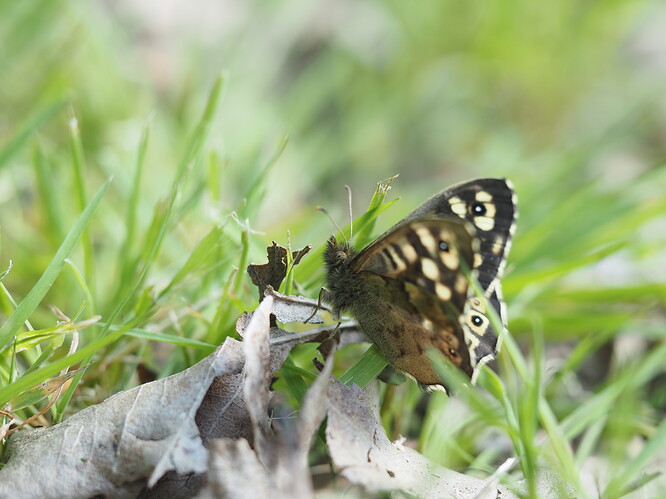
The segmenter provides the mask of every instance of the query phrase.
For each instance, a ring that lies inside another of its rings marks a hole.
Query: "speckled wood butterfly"
[[[506,325],[506,314],[499,281],[511,243],[517,215],[516,197],[509,180],[488,178],[474,180],[457,185],[436,194],[360,252],[355,251],[349,243],[330,238],[325,253],[328,287],[325,296],[337,313],[347,311],[353,315],[368,338],[375,343],[392,367],[411,376],[423,385],[437,385],[441,382],[425,352],[430,348],[436,348],[470,377],[475,369],[492,359],[499,348],[498,334],[494,331],[486,314],[485,303],[491,304]],[[486,300],[479,299],[472,290],[462,268],[470,269],[484,291]]]

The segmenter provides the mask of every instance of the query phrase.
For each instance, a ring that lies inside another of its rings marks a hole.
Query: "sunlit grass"
[[[232,335],[237,315],[256,306],[257,295],[244,271],[249,263],[262,262],[271,239],[296,249],[312,243],[314,249],[288,273],[284,290],[316,298],[323,281],[322,256],[325,240],[337,230],[315,207],[322,204],[349,237],[345,183],[353,186],[354,242],[362,248],[430,195],[457,181],[478,176],[507,176],[517,187],[520,217],[503,284],[511,330],[494,370],[483,370],[477,388],[458,383],[455,398],[425,394],[411,382],[382,388],[381,418],[390,437],[405,436],[435,462],[485,479],[514,457],[503,478],[533,496],[541,472],[554,472],[582,496],[618,497],[658,478],[653,472],[666,444],[664,425],[665,308],[666,176],[660,107],[664,93],[634,42],[651,16],[649,1],[588,4],[570,1],[533,5],[526,1],[473,6],[446,2],[415,6],[384,2],[342,8],[330,31],[313,32],[318,12],[252,3],[244,27],[220,29],[218,44],[182,43],[192,50],[158,75],[134,48],[139,36],[119,18],[67,0],[0,3],[3,120],[0,124],[0,314],[0,409],[8,403],[20,421],[46,410],[39,423],[50,424],[143,380],[183,371]],[[304,345],[292,351],[274,387],[296,406],[315,376],[315,345]],[[373,348],[351,346],[336,353],[336,373],[346,382],[368,383],[384,366]],[[373,19],[361,33],[345,30],[357,19]],[[389,191],[376,184],[397,174]],[[68,355],[77,323],[79,345]],[[47,408],[47,397],[59,392],[58,402]],[[273,38],[261,31],[270,17]],[[324,444],[319,441],[313,455],[324,455]],[[51,304],[72,321],[63,323]],[[594,463],[608,471],[595,477]],[[584,488],[598,482],[598,494]]]

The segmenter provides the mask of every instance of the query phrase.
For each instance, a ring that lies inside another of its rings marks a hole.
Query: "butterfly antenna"
[[[325,208],[321,206],[317,206],[317,210],[323,213],[327,216],[334,226],[340,233],[346,245],[350,244],[349,243],[342,230],[330,214]]]
[[[352,204],[352,192],[351,188],[347,185],[345,185],[346,190],[347,188],[348,196],[349,217],[350,225],[350,240],[352,239],[353,231],[352,233],[353,225]]]

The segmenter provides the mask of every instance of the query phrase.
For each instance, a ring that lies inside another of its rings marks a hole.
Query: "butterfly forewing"
[[[478,272],[478,281],[485,290],[494,280],[501,275],[514,231],[517,212],[515,194],[509,180],[488,178],[476,180],[456,185],[430,198],[406,217],[406,220],[415,219],[430,215],[445,216],[457,216],[472,224],[476,230],[476,237],[479,241],[479,250],[474,262],[474,267]]]

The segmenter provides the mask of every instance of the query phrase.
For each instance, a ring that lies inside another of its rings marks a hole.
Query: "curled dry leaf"
[[[439,498],[476,498],[484,490],[485,482],[444,468],[432,462],[414,450],[403,446],[400,441],[392,442],[388,439],[366,392],[357,386],[346,386],[336,381],[329,389],[328,422],[326,432],[328,447],[334,463],[341,470],[341,474],[352,483],[359,485],[372,492],[401,490],[418,497]],[[492,497],[497,497],[500,490],[502,499],[517,497],[503,487],[497,487],[493,492]]]
[[[135,497],[144,487],[153,485],[168,472],[181,477],[205,472],[208,467],[208,452],[203,443],[219,437],[238,438],[252,435],[252,430],[243,396],[245,358],[242,343],[228,338],[215,353],[183,372],[115,395],[98,405],[88,407],[54,427],[19,432],[10,439],[8,463],[0,470],[0,497],[45,498],[106,496],[111,497]],[[271,346],[269,368],[270,373],[277,371],[296,341]],[[162,497],[176,497],[161,482]],[[268,314],[271,306],[267,303],[259,306],[262,314]]]
[[[268,262],[265,264],[252,264],[248,266],[247,271],[253,282],[259,289],[259,301],[263,300],[265,291],[269,285],[274,289],[279,289],[280,285],[286,276],[287,270],[287,249],[279,245],[274,240],[271,246],[267,247]],[[292,252],[293,265],[297,265],[303,257],[311,250],[312,246],[308,245],[302,249]]]
[[[289,295],[285,295],[276,291],[269,285],[264,292],[264,296],[272,296],[274,299],[273,313],[279,322],[283,323],[294,322],[303,322],[307,321],[312,324],[320,324],[324,322],[319,315],[319,311],[326,311],[331,312],[330,308],[312,299],[306,297]]]
[[[269,345],[269,338],[267,334],[269,317],[255,313],[252,322],[245,332],[245,347],[247,363],[244,393],[254,429],[254,451],[244,439],[226,439],[216,441],[211,448],[208,488],[198,497],[202,498],[225,497],[233,498],[258,497],[313,497],[313,492],[307,458],[312,438],[325,416],[327,395],[333,363],[332,354],[328,357],[324,368],[305,396],[297,419],[286,419],[278,426],[279,432],[273,432],[268,426],[268,396],[269,384],[265,373],[269,371],[268,360],[265,353]],[[252,327],[256,323],[263,327]],[[263,303],[272,300],[270,296]]]

